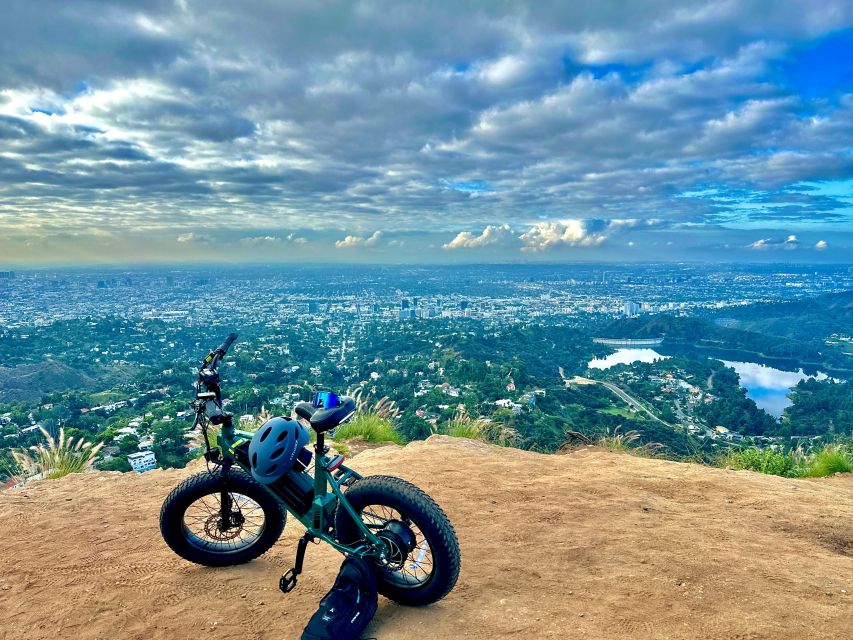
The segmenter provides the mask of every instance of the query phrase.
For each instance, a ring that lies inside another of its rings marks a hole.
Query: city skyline
[[[212,262],[447,263],[671,261],[849,263],[853,250],[853,77],[853,9],[849,2],[661,2],[653,4],[477,3],[431,4],[429,8],[382,2],[332,3],[321,8],[254,1],[236,8],[226,3],[154,0],[128,5],[110,2],[9,3],[0,33],[0,265]]]

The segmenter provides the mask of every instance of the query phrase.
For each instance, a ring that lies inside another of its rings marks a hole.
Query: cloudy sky
[[[0,263],[217,260],[238,261],[445,262],[635,260],[686,260],[851,262],[853,245],[853,0],[713,0],[465,2],[151,0],[131,2],[4,0],[0,28]]]

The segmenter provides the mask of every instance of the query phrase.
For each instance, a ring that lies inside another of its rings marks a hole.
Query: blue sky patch
[[[486,181],[482,180],[460,181],[454,181],[442,180],[442,184],[449,189],[466,193],[483,193],[493,191],[492,186]]]
[[[782,65],[780,70],[785,83],[806,98],[830,97],[853,89],[853,30],[844,30],[815,41],[809,46],[794,50],[789,60]]]

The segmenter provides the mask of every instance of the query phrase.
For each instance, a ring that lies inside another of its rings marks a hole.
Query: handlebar
[[[222,356],[224,356],[238,337],[237,333],[231,332],[226,338],[223,342],[216,350]]]
[[[207,368],[215,368],[218,363],[226,354],[237,338],[239,334],[231,332],[226,338],[221,345],[209,353],[202,363],[200,370]]]

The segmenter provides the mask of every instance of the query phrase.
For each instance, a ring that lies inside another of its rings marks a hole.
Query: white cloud
[[[204,245],[213,243],[213,239],[210,235],[204,234],[200,234],[193,232],[187,232],[189,233],[184,233],[177,236],[177,242],[181,243],[204,244]]]
[[[342,240],[335,241],[336,248],[374,247],[379,244],[383,235],[382,231],[378,230],[368,237],[348,235]]]
[[[761,251],[782,249],[783,250],[794,250],[800,248],[800,243],[796,235],[790,234],[784,241],[771,238],[763,238],[753,242],[747,248]]]
[[[500,241],[536,252],[556,247],[595,246],[634,227],[569,219],[658,218],[720,229],[720,222],[774,220],[751,238],[731,230],[727,241],[741,248],[755,238],[784,238],[787,221],[849,222],[849,206],[840,195],[795,188],[802,181],[844,180],[853,172],[853,95],[802,96],[779,68],[781,59],[792,63],[822,37],[853,27],[848,0],[793,0],[783,3],[683,0],[623,4],[618,11],[593,1],[406,5],[405,9],[384,1],[311,6],[305,3],[254,3],[251,12],[220,0],[208,0],[203,17],[182,0],[134,3],[108,2],[98,20],[57,0],[12,3],[0,24],[0,39],[11,53],[0,57],[0,238],[26,224],[30,230],[106,228],[120,236],[169,234],[166,243],[174,249],[173,229],[202,229],[220,242],[248,236],[260,246],[307,240],[287,237],[290,229],[307,229],[331,243],[340,229],[408,231],[406,251],[375,235],[350,235],[336,242],[337,247],[380,247],[405,258],[421,233],[439,248],[491,246],[489,228],[514,227],[523,237],[502,231]],[[731,204],[765,197],[770,204],[747,209],[702,196],[672,197],[708,189],[728,190]],[[483,185],[446,187],[446,176],[476,177]],[[837,238],[831,249],[843,252],[850,241]],[[189,234],[182,243],[210,241]],[[553,221],[525,225],[543,215]]]
[[[828,245],[828,243],[824,240],[819,240],[814,246],[815,249],[821,251],[827,249]]]
[[[528,69],[527,62],[517,56],[507,55],[493,61],[490,61],[482,66],[479,71],[479,75],[482,80],[491,84],[499,85],[519,80]]]
[[[569,219],[558,221],[541,222],[533,225],[519,237],[523,244],[522,250],[528,252],[539,252],[562,246],[575,247],[588,247],[600,245],[609,238],[632,229],[664,226],[662,221],[654,219],[616,219],[612,220],[590,219]]]
[[[254,247],[269,246],[289,244],[296,244],[300,245],[308,242],[304,237],[298,237],[293,232],[284,237],[271,235],[248,237],[241,238],[239,242],[245,246]]]
[[[449,250],[465,248],[479,248],[507,243],[516,240],[515,231],[507,224],[501,225],[489,225],[478,235],[465,231],[458,233],[456,237],[449,242],[443,245],[444,249]]]
[[[764,250],[770,248],[773,239],[767,238],[765,239],[760,239],[755,241],[749,245],[749,248],[757,250]]]

